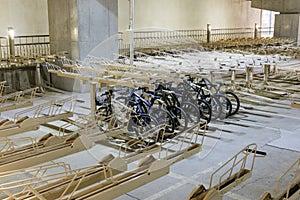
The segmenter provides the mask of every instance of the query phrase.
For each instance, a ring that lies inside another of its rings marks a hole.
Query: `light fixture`
[[[8,33],[10,38],[14,38],[15,32],[13,27],[8,27]]]

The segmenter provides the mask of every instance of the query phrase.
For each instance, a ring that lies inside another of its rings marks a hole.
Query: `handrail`
[[[34,111],[34,113],[32,117],[35,118],[42,117],[41,112],[45,110],[46,110],[48,115],[51,116],[57,115],[62,113],[63,111],[67,112],[71,112],[74,110],[76,101],[76,97],[68,97],[68,98],[60,100],[54,100],[50,102],[39,105],[36,106],[16,113],[15,112],[14,119],[16,121],[22,117],[19,117],[23,114],[30,113],[28,112]]]
[[[300,181],[300,157],[297,161],[292,164],[284,174],[280,177],[276,183],[276,187],[275,192],[276,195],[282,191],[279,190],[280,184],[285,176],[287,175],[289,176],[291,175],[287,173],[291,173],[291,172],[295,167],[295,172],[294,172],[292,180],[289,182],[287,186],[285,192],[286,190],[285,197],[287,198],[289,197],[289,193],[292,186],[296,183]]]
[[[213,186],[213,179],[216,174],[223,169],[229,164],[232,162],[232,166],[222,174],[220,175],[218,183],[218,189],[220,189],[222,179],[225,175],[229,173],[228,177],[230,177],[232,174],[236,166],[240,166],[238,165],[241,164],[241,169],[240,167],[239,173],[243,171],[246,167],[246,163],[249,155],[252,153],[254,154],[252,158],[251,166],[249,170],[251,171],[253,170],[255,158],[256,158],[257,146],[255,143],[248,145],[236,154],[230,159],[221,166],[211,174],[210,179],[209,189],[211,189]],[[244,155],[240,158],[239,157],[240,155]]]
[[[41,35],[25,35],[15,36],[14,39],[15,56],[30,56],[49,55],[50,53],[50,39],[49,35],[43,34]],[[0,59],[6,59],[10,57],[10,55],[8,37],[0,37]]]
[[[30,144],[34,150],[37,146],[37,143],[35,139],[36,138],[31,137],[27,137],[12,139],[5,137],[4,138],[0,138],[0,144],[3,143],[4,143],[0,149],[0,157],[1,157],[8,152],[15,150],[15,148],[19,145],[18,142],[30,142]]]

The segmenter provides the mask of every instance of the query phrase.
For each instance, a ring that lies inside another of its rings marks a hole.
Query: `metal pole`
[[[255,23],[254,34],[254,39],[257,39],[258,37],[258,30],[257,23]]]
[[[129,0],[130,6],[129,4],[130,10],[130,16],[129,23],[130,39],[130,65],[132,70],[133,66],[134,52],[134,0]]]
[[[98,83],[92,82],[90,84],[90,98],[91,112],[92,116],[94,116],[96,112],[96,104],[95,100],[96,98],[96,84]]]
[[[8,34],[9,32],[8,37],[9,47],[10,57],[15,57],[14,41],[14,29],[12,27],[8,27]]]
[[[210,43],[211,37],[211,24],[207,24],[207,43]]]
[[[36,66],[36,86],[40,88],[38,89],[42,92],[44,92],[42,86],[41,79],[40,64],[41,63],[37,63]]]
[[[233,84],[235,84],[236,74],[236,70],[235,69],[231,69],[231,84],[235,85]]]
[[[210,71],[210,81],[213,83],[215,83],[215,76],[214,71]]]
[[[268,80],[270,69],[270,64],[265,64],[264,67],[264,84],[268,84]]]
[[[246,87],[248,88],[252,87],[253,73],[253,67],[251,66],[247,66],[246,69]]]

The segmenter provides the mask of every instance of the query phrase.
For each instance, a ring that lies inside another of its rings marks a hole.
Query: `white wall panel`
[[[180,29],[201,29],[206,28],[206,23],[211,23],[213,28],[227,28],[254,27],[254,24],[260,22],[260,9],[251,8],[251,1],[241,0],[135,0],[135,29],[167,29],[171,30]],[[128,29],[129,9],[129,0],[119,0],[119,32]]]
[[[4,36],[7,35],[7,27],[14,27],[16,35],[23,35],[44,34],[49,34],[48,25],[48,17],[47,4],[47,0],[0,0],[0,36]]]

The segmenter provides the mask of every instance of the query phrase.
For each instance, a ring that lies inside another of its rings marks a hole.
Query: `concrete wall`
[[[80,60],[83,60],[87,55],[92,53],[94,56],[99,57],[103,56],[103,54],[107,49],[105,45],[102,46],[101,43],[109,42],[110,46],[114,46],[113,43],[118,41],[110,39],[110,36],[117,35],[118,31],[118,0],[78,0],[78,29],[79,55]],[[115,51],[110,53],[114,54],[118,52],[116,48]],[[105,57],[109,57],[106,54]]]
[[[47,0],[0,0],[0,36],[7,36],[7,27],[14,27],[16,35],[26,35],[45,34],[49,34],[48,23]]]
[[[82,60],[96,47],[112,35],[117,35],[118,27],[118,4],[117,0],[48,0],[49,25],[51,45],[51,51],[54,53],[65,51],[69,53],[69,58]],[[102,55],[93,55],[99,57]],[[115,52],[117,54],[117,48]]]
[[[71,58],[78,59],[79,55],[78,48],[78,25],[77,4],[77,0],[48,0],[48,7],[49,23],[50,45],[51,53],[65,52],[69,54]]]
[[[274,36],[277,37],[291,38],[295,39],[298,45],[300,44],[300,14],[279,14],[275,16],[275,23]]]
[[[300,0],[252,0],[252,4],[251,2],[252,7],[275,11],[285,13],[291,13],[300,12]]]
[[[109,40],[110,36],[115,35],[117,36],[118,26],[118,0],[48,0],[49,25],[51,46],[51,53],[66,52],[70,59],[84,61],[88,54],[99,58],[104,56],[103,52],[108,53],[105,57],[118,54],[118,40]],[[56,87],[67,90],[83,91],[87,88],[79,82],[71,79],[67,79],[53,76],[53,82]],[[108,51],[107,45],[102,45],[102,43],[107,43],[111,51]]]
[[[205,29],[207,23],[212,23],[212,28],[245,27],[254,27],[254,24],[260,22],[260,9],[251,8],[251,2],[244,0],[169,0],[135,0],[135,26],[136,30],[141,29],[156,29],[154,28],[171,30],[182,29]],[[129,0],[119,0],[119,32],[128,29],[129,21]]]

